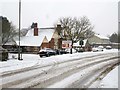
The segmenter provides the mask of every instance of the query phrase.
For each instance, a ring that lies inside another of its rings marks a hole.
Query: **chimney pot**
[[[38,36],[38,30],[37,23],[34,23],[34,36]]]
[[[37,29],[37,23],[34,23],[34,29],[36,27]]]
[[[60,33],[62,29],[61,24],[57,24],[57,25],[56,29],[59,35],[60,35]]]

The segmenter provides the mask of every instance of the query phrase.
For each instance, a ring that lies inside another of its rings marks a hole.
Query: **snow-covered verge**
[[[118,88],[118,68],[120,68],[120,66],[118,66],[114,69],[103,78],[103,80],[101,80],[99,87],[102,88]]]
[[[119,78],[118,73],[118,68],[120,68],[120,65],[116,67],[107,74],[102,80],[98,80],[93,83],[89,88],[118,88],[118,76]]]
[[[0,73],[7,71],[15,70],[24,68],[29,67],[30,67],[39,63],[40,61],[39,60],[39,56],[38,55],[28,54],[23,54],[23,58],[24,58],[22,61],[18,60],[17,57],[19,55],[15,54],[9,54],[9,60],[1,62],[0,63]]]
[[[17,59],[18,55],[19,54],[9,54],[9,60],[2,62],[0,62],[0,73],[8,71],[20,69],[33,66],[36,65],[44,66],[46,65],[50,65],[55,63],[64,62],[70,60],[77,59],[89,56],[93,56],[95,55],[109,53],[114,52],[118,52],[118,50],[116,49],[112,49],[110,50],[105,50],[102,52],[87,52],[79,53],[69,54],[59,55],[48,57],[40,58],[39,55],[35,54],[22,54],[22,56],[23,60],[21,61],[20,61]]]

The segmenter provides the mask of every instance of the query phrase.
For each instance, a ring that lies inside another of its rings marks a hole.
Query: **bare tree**
[[[91,30],[93,30],[93,26],[91,24],[89,20],[86,16],[84,16],[80,18],[72,18],[70,17],[60,18],[59,22],[60,22],[62,29],[60,33],[59,33],[61,37],[67,40],[71,40],[72,42],[72,46],[73,44],[73,43],[78,41],[82,38],[87,38],[94,34],[95,33]]]
[[[13,24],[6,19],[8,18],[0,16],[0,23],[2,27],[2,34],[1,32],[0,36],[2,39],[2,45],[6,44],[7,42],[13,39],[13,38],[17,33],[15,29],[15,25],[14,27]]]

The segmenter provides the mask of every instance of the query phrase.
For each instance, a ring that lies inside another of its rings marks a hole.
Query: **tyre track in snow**
[[[16,75],[16,73],[10,75],[8,74],[9,75],[6,80],[4,80],[4,77],[2,77],[3,84],[4,83],[4,81],[6,81],[7,80],[7,84],[4,84],[2,85],[3,87],[7,87],[11,85],[18,84],[28,80],[32,78],[37,77],[43,74],[44,75],[47,72],[49,71],[49,72],[58,65],[56,62],[54,62],[54,65],[40,68],[37,67],[33,69],[32,71],[31,71],[31,69],[26,72],[29,73],[29,71],[31,72],[36,72],[39,71],[39,73],[36,74],[34,73],[33,75],[30,75],[29,77],[24,78],[22,77],[21,79],[17,80],[15,82],[14,77]],[[92,59],[88,59],[91,58],[91,57],[86,57],[87,61],[90,60],[104,57],[105,55],[103,56],[103,55],[101,55],[96,57],[94,56],[94,57],[92,56]],[[16,76],[20,78],[22,75],[19,74],[23,73],[23,75],[26,74],[25,72],[20,72],[20,73],[17,73],[18,76]],[[10,82],[8,81],[11,77],[13,78],[12,82]],[[47,67],[51,67],[51,68],[44,70],[45,68],[47,68]],[[77,63],[77,62],[80,62],[78,60],[75,61],[75,60],[73,62],[76,62]],[[70,62],[71,63],[71,61],[66,61],[66,63]],[[82,59],[80,61],[82,61]],[[68,64],[67,67],[68,67]],[[34,70],[36,70],[34,71]],[[84,58],[85,59],[85,58]],[[86,60],[85,60],[86,61]],[[60,63],[60,62],[59,63]],[[63,62],[62,62],[63,63]],[[73,65],[73,64],[72,64]],[[70,66],[71,66],[71,65]],[[66,67],[66,66],[65,66]],[[63,67],[62,67],[63,68]],[[40,69],[40,70],[39,70]],[[6,77],[6,76],[5,76]],[[15,78],[16,78],[16,77]]]
[[[107,74],[115,67],[120,64],[120,62],[116,63],[118,62],[114,62],[114,61],[118,61],[118,59],[114,59],[110,62],[112,63],[107,64],[100,68],[97,68],[93,70],[89,71],[89,73],[85,73],[89,75],[86,75],[83,77],[70,84],[67,86],[65,87],[68,88],[89,88],[90,84],[91,86],[93,82],[94,83],[97,79],[101,79],[101,76],[103,79],[103,75]]]
[[[14,70],[2,72],[0,75],[0,76],[5,77],[13,75],[20,73],[21,73],[32,70],[40,68],[49,66],[53,65],[53,67],[56,62],[57,61],[55,61],[54,60],[52,64],[44,65],[39,65],[43,63],[41,63],[39,64],[38,62],[34,65],[30,67],[26,67],[21,69]],[[86,58],[86,59],[89,58],[93,58],[97,56],[102,58],[103,56],[111,54],[112,56],[112,53],[108,53],[110,54],[99,54],[99,56],[97,55],[93,55],[89,56],[76,59],[75,60],[77,60],[83,59]],[[58,62],[61,63],[62,63],[74,61],[74,60],[74,59],[66,61],[62,62]]]
[[[47,88],[45,87],[50,88],[60,88],[63,86],[59,87],[56,87],[52,86],[54,87],[50,87],[48,86],[58,82],[59,84],[59,80],[60,81],[70,76],[75,73],[79,72],[81,70],[85,70],[83,69],[89,68],[94,65],[97,64],[101,63],[100,62],[94,62],[96,63],[92,63],[87,65],[87,64],[84,66],[85,65],[81,66],[83,65],[79,66],[81,65],[77,66],[77,69],[76,67],[72,68],[65,72],[62,72],[62,73],[51,78],[45,79],[40,83],[39,84],[39,85],[33,87],[38,88]],[[113,64],[113,60],[111,57],[112,60],[107,60],[108,61],[112,61],[112,63],[109,65]],[[106,62],[106,60],[102,61],[102,63],[105,62]],[[66,83],[62,83],[62,85],[64,84]],[[68,88],[70,87],[66,87],[64,88]],[[106,66],[107,66],[107,65],[106,64]],[[99,69],[98,68],[98,70],[99,70]],[[85,76],[85,78],[86,78],[86,77]],[[71,85],[70,84],[70,86],[71,86]]]
[[[56,65],[55,64],[48,69],[48,71],[43,72],[40,74],[35,76],[34,74],[33,77],[31,77],[29,78],[16,81],[14,81],[11,83],[4,84],[1,86],[5,87],[9,87],[13,86],[11,87],[16,87],[20,88],[22,84],[23,87],[29,88],[27,87],[32,87],[39,84],[42,86],[42,84],[45,86],[47,86],[51,84],[51,83],[55,83],[57,80],[55,78],[59,77],[62,79],[74,73],[75,73],[77,68],[79,69],[86,66],[86,65],[81,66],[83,65],[80,66],[82,67],[74,67],[79,64],[80,64],[80,62],[78,62],[82,60],[77,60],[69,63],[71,63],[72,64],[63,67],[58,67],[57,62],[56,63],[55,61]],[[91,60],[95,60],[94,59],[96,60],[98,58],[102,58],[102,56],[98,56],[96,57],[92,57]],[[57,73],[57,71],[61,73],[60,75],[57,74],[56,76],[52,74],[54,74],[56,71]],[[87,58],[84,58],[86,62],[88,59],[88,61],[91,59]],[[100,63],[100,61],[95,63],[91,63],[91,65],[98,63]],[[111,54],[108,55],[110,57],[114,57],[116,56],[111,56]],[[64,68],[65,68],[68,67],[66,70],[61,70]],[[46,77],[46,74],[48,78],[49,76],[49,79],[44,78]],[[103,55],[103,57],[107,56],[107,55]],[[74,62],[77,62],[73,64],[72,63]],[[109,59],[105,59],[105,61],[107,60]],[[37,81],[35,80],[33,79],[37,79]],[[67,63],[68,63],[68,62],[64,62]],[[62,76],[64,77],[60,77],[61,76]],[[51,77],[52,76],[54,77]],[[15,85],[16,84],[18,85]]]

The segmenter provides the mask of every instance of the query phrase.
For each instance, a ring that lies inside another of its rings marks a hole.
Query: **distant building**
[[[95,35],[89,38],[88,39],[89,43],[92,45],[93,44],[110,44],[112,42],[110,42],[108,37],[103,36],[95,34]]]

